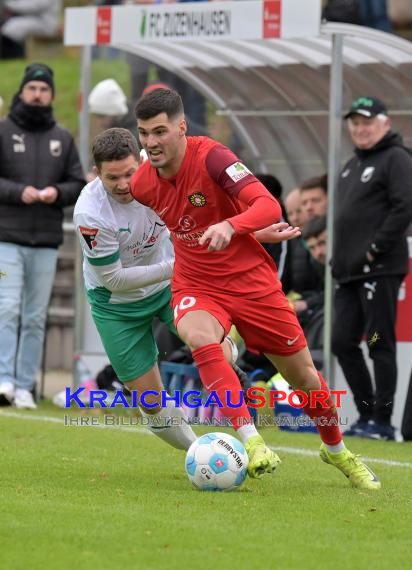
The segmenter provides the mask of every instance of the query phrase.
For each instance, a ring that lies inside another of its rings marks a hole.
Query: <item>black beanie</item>
[[[24,75],[19,89],[19,93],[21,93],[22,89],[28,82],[33,81],[40,81],[44,82],[50,86],[52,90],[54,97],[54,87],[53,70],[45,64],[37,63],[33,63],[26,67]]]

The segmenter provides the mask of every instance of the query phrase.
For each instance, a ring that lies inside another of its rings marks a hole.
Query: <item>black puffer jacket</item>
[[[316,311],[324,304],[324,288],[323,277],[318,265],[307,249],[303,238],[295,238],[287,243],[287,253],[284,273],[281,278],[283,289],[286,295],[292,291],[300,294],[302,299],[306,301],[309,309]]]
[[[46,130],[30,124],[25,127],[22,120],[20,126],[9,117],[0,122],[0,241],[35,247],[56,247],[63,242],[62,222],[63,218],[63,207],[74,204],[85,182],[77,150],[72,137],[67,130],[50,121],[50,127]],[[55,186],[59,193],[57,201],[52,204],[37,202],[27,205],[22,202],[21,197],[23,190],[28,185],[41,189],[48,186]]]
[[[344,167],[339,178],[335,204],[334,250],[332,262],[332,272],[337,281],[341,283],[378,276],[403,275],[408,274],[409,258],[405,232],[412,219],[412,158],[409,152],[403,145],[401,137],[393,132],[389,132],[372,149],[366,150],[355,149],[355,155]],[[373,262],[369,263],[366,256],[369,251],[375,258]]]

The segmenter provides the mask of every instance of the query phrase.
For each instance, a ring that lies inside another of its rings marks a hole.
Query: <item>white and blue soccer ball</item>
[[[192,443],[187,453],[185,466],[190,482],[198,489],[212,491],[231,491],[241,486],[247,476],[248,458],[246,451],[242,443],[234,437],[226,433],[214,432],[202,436]]]

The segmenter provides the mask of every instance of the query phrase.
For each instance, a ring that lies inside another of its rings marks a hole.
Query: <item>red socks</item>
[[[231,366],[225,359],[220,344],[214,343],[192,351],[193,357],[198,369],[203,385],[208,392],[214,391],[223,405],[221,411],[225,418],[230,419],[235,430],[251,422],[249,412],[244,402],[240,407],[233,408],[228,406],[228,395],[230,391],[230,402],[235,405],[239,403],[241,388],[238,378]],[[328,394],[326,400],[316,402],[314,407],[310,407],[310,401],[303,409],[311,419],[317,420],[317,427],[322,441],[328,445],[337,445],[343,440],[339,425],[339,417],[328,387],[319,371],[320,389]]]
[[[242,391],[239,380],[231,365],[226,361],[220,344],[214,343],[192,351],[192,354],[200,375],[203,385],[208,392],[214,391],[224,407],[220,409],[225,418],[230,419],[235,430],[250,423],[251,419],[247,407],[244,402],[240,407],[233,408],[228,406],[228,392],[230,392],[230,401],[233,405],[237,405],[240,400]]]
[[[327,384],[322,375],[318,372],[320,383],[320,390],[327,392],[328,396],[324,402],[317,401],[314,408],[310,408],[310,401],[304,408],[305,413],[312,419],[317,420],[317,428],[322,441],[327,445],[336,445],[340,443],[342,439],[342,434],[339,425],[339,416]],[[320,421],[319,418],[325,418]]]

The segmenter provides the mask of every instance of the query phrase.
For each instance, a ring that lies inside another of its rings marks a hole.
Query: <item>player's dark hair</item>
[[[100,169],[102,162],[122,160],[132,155],[137,159],[139,159],[139,150],[136,138],[127,129],[119,128],[112,128],[104,131],[96,136],[92,145],[92,154],[95,165]]]
[[[143,95],[138,101],[135,108],[135,112],[137,119],[146,120],[150,119],[162,113],[165,113],[169,119],[184,113],[183,103],[180,95],[175,90],[166,88],[157,88]]]
[[[325,194],[327,194],[327,174],[324,174],[320,176],[313,177],[304,181],[299,187],[301,191],[308,190],[315,188],[322,188]]]
[[[309,238],[316,237],[326,230],[327,226],[327,221],[326,214],[322,216],[316,216],[305,223],[305,224],[302,230],[302,238],[307,241]]]

